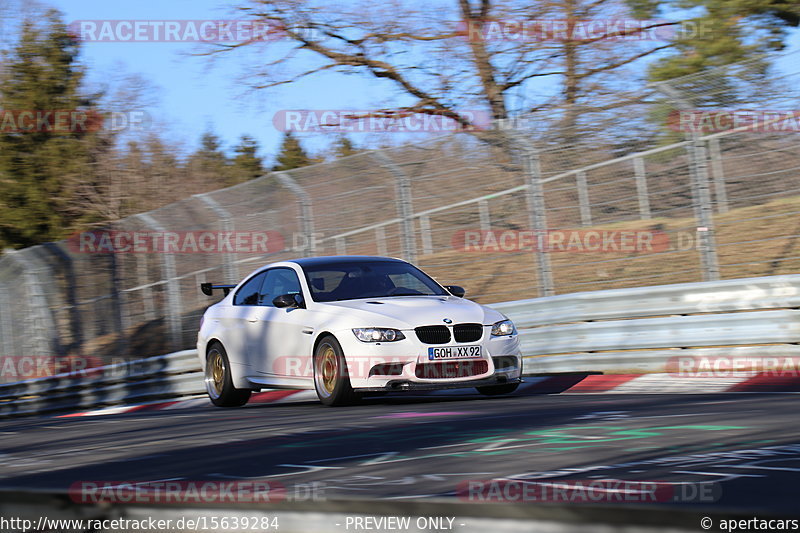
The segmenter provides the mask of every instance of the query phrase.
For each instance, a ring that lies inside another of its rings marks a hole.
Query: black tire
[[[329,335],[320,340],[315,350],[313,360],[313,368],[315,389],[321,403],[328,406],[340,406],[353,404],[359,400],[361,395],[353,391],[350,381],[342,348],[335,337]]]
[[[481,394],[488,396],[495,396],[509,394],[514,392],[518,387],[520,383],[506,383],[508,384],[494,385],[484,386],[480,387],[476,387],[477,391]]]
[[[219,342],[215,342],[209,347],[206,360],[205,381],[207,393],[213,404],[219,407],[237,407],[245,405],[250,398],[252,391],[247,389],[236,389],[233,385],[230,369],[230,364],[224,347]]]

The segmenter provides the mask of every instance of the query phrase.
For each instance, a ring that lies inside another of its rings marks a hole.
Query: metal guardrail
[[[520,331],[526,374],[575,371],[631,372],[665,372],[671,358],[681,356],[715,357],[726,356],[757,357],[800,356],[800,275],[775,276],[579,293],[502,303],[491,305],[513,320]]]
[[[185,350],[176,353],[134,361],[83,370],[73,374],[69,373],[0,385],[0,416],[38,414],[71,409],[107,406],[196,395],[204,393],[203,380],[195,350]]]
[[[768,309],[800,308],[800,275],[782,275],[777,276],[630,288],[567,294],[549,297],[506,302],[490,305],[514,320],[518,328],[528,328],[537,326],[601,320],[727,312]]]
[[[671,358],[679,356],[732,356],[755,357],[800,356],[800,275],[779,276],[578,293],[542,298],[499,303],[491,306],[513,319],[521,333],[525,375],[575,371],[628,372],[665,372]],[[203,394],[203,380],[195,350],[186,350],[167,355],[93,369],[77,376],[68,374],[0,385],[0,416],[44,413],[67,409],[95,407]]]

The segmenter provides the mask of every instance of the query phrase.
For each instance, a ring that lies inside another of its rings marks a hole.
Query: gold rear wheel
[[[250,397],[252,391],[248,389],[236,389],[233,385],[233,379],[231,375],[229,361],[225,350],[220,343],[216,342],[209,347],[206,362],[204,380],[207,393],[213,404],[220,407],[234,407],[246,404]]]

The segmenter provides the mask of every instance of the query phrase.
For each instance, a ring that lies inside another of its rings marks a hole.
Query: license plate
[[[476,345],[474,346],[461,346],[439,347],[429,347],[428,356],[429,360],[450,359],[473,358],[477,358],[481,357],[481,346]]]

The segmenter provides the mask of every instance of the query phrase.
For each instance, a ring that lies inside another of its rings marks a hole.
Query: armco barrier
[[[669,359],[680,356],[736,357],[783,356],[800,356],[800,275],[775,276],[579,293],[495,304],[491,306],[504,313],[515,322],[521,334],[526,374],[580,371],[624,372],[666,372]]]
[[[196,395],[204,392],[203,378],[195,350],[185,350],[171,354],[90,369],[74,374],[63,374],[15,383],[0,385],[0,415],[19,415],[43,413],[80,408],[123,404]]]
[[[504,313],[515,322],[521,334],[525,375],[564,372],[666,372],[669,359],[679,356],[748,357],[800,356],[800,275],[779,276],[588,292],[493,304],[494,308]],[[186,351],[95,369],[84,376],[63,375],[0,385],[0,415],[21,415],[197,395],[204,393],[203,380],[195,350]]]

